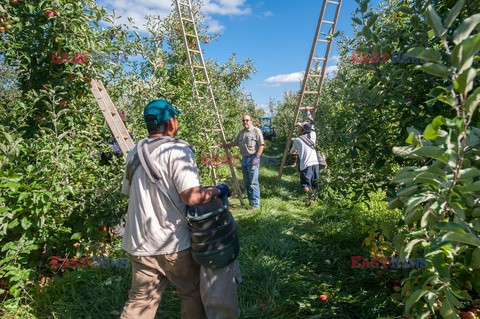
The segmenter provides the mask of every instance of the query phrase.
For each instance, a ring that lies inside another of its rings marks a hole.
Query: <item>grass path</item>
[[[363,318],[394,317],[402,312],[391,300],[389,288],[390,274],[377,275],[373,269],[351,269],[351,255],[369,256],[361,244],[364,238],[361,233],[360,223],[354,215],[339,211],[333,207],[325,207],[317,201],[308,208],[304,207],[305,195],[301,194],[298,177],[292,169],[287,169],[281,185],[276,184],[276,169],[261,167],[260,180],[262,197],[260,210],[250,211],[239,207],[238,200],[231,200],[231,208],[240,231],[241,249],[239,258],[243,281],[239,289],[242,318],[283,318],[287,319],[302,318]],[[91,318],[95,319],[118,318],[130,287],[130,269],[77,269],[67,273],[61,278],[55,278],[42,293],[36,292],[26,298],[29,302],[23,306],[15,318]],[[156,318],[179,318],[179,301],[171,285],[165,294]],[[329,295],[329,300],[323,303],[316,298],[321,294]],[[124,255],[123,251],[117,250],[118,257]],[[120,240],[114,244],[120,246]]]

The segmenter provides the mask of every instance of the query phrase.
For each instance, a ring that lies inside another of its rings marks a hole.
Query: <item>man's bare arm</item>
[[[189,206],[200,205],[209,201],[216,197],[220,194],[220,190],[216,187],[204,188],[200,186],[190,188],[182,192],[180,195],[181,200]]]

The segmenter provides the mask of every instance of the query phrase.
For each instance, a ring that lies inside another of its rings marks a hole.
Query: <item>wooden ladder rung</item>
[[[318,94],[318,92],[316,91],[305,91],[304,94]]]
[[[332,24],[335,24],[335,22],[326,20],[322,20],[322,23],[330,24],[334,25]]]
[[[339,5],[339,2],[328,0],[327,0],[327,4],[328,3],[336,5]]]
[[[322,39],[317,39],[317,42],[327,43],[331,41],[328,40]]]

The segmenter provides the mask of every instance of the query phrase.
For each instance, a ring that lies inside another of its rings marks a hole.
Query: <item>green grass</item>
[[[239,295],[242,313],[241,318],[289,318],[363,318],[396,317],[402,312],[392,300],[389,287],[392,275],[386,269],[381,277],[375,274],[376,269],[352,269],[350,256],[354,255],[369,256],[362,246],[363,238],[361,226],[381,218],[376,210],[370,214],[368,208],[357,208],[358,214],[343,212],[334,205],[324,205],[320,202],[315,202],[307,209],[304,204],[306,198],[300,189],[298,177],[291,168],[287,169],[280,187],[276,184],[277,168],[263,167],[260,174],[261,194],[261,209],[254,211],[241,208],[238,199],[231,199],[231,209],[239,228],[241,249],[239,259],[243,281],[239,288]],[[20,305],[8,311],[15,318],[118,318],[127,296],[131,278],[130,269],[76,269],[54,279],[41,293],[36,289],[24,296]],[[173,287],[169,285],[157,313],[157,318],[180,318],[180,302]],[[329,295],[329,301],[323,303],[316,298],[321,294]],[[118,256],[124,256],[118,239],[115,243]]]

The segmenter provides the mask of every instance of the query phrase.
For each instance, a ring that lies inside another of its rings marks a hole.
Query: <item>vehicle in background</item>
[[[263,116],[259,117],[260,127],[262,131],[264,139],[269,140],[270,140],[276,137],[276,134],[273,126],[272,125],[272,116]]]

